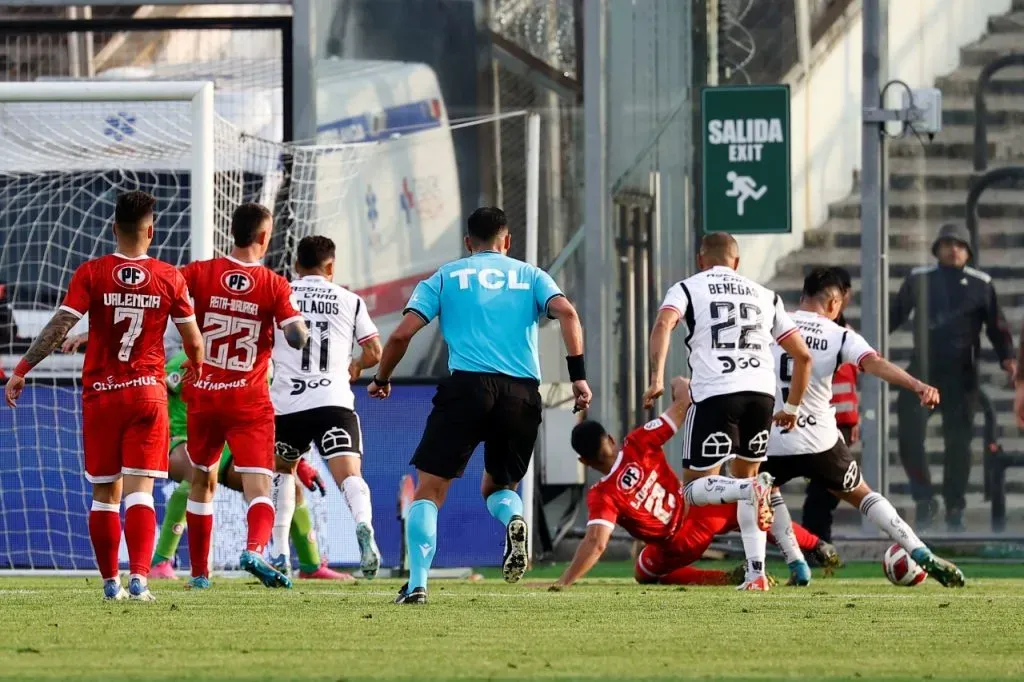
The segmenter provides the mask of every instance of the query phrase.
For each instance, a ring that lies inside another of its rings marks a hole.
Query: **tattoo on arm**
[[[79,321],[79,317],[65,310],[58,310],[38,335],[24,356],[24,360],[31,366],[35,366],[58,348],[72,327]]]

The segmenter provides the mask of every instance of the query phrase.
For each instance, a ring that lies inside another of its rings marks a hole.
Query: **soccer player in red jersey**
[[[736,504],[684,507],[681,482],[666,460],[662,447],[675,433],[690,405],[688,380],[678,377],[672,383],[674,402],[662,416],[630,432],[618,450],[613,438],[596,422],[586,421],[576,426],[572,435],[572,444],[583,463],[605,475],[588,493],[589,518],[586,535],[569,566],[553,589],[566,587],[583,577],[599,560],[616,525],[620,525],[633,537],[647,544],[636,558],[635,579],[642,583],[720,585],[738,584],[744,581],[742,571],[737,577],[725,571],[697,569],[689,565],[700,559],[716,535],[738,529]],[[834,548],[793,523],[795,536],[802,548],[830,557],[828,566],[839,563]]]
[[[93,484],[93,500],[89,517],[89,531],[107,600],[155,600],[147,586],[156,528],[153,494],[154,479],[167,478],[167,443],[169,436],[163,338],[169,317],[179,329],[194,377],[200,376],[204,349],[183,277],[173,266],[146,256],[154,235],[154,197],[138,190],[118,196],[113,227],[118,251],[82,264],[74,273],[65,300],[22,358],[6,386],[6,401],[13,407],[23,391],[27,372],[54,351],[77,321],[88,313],[90,339],[83,366],[83,440],[86,478]],[[125,503],[124,533],[129,555],[130,576],[128,593],[122,587],[118,573],[118,553],[121,534],[120,505],[123,492]]]
[[[307,344],[308,330],[292,301],[289,281],[259,263],[269,247],[273,221],[268,209],[252,202],[239,206],[232,215],[231,230],[234,244],[229,256],[189,264],[181,269],[194,301],[196,314],[205,344],[206,355],[203,378],[184,388],[183,395],[188,409],[187,430],[188,454],[194,470],[186,513],[192,577],[188,587],[200,589],[209,588],[209,559],[213,521],[213,501],[221,452],[227,441],[242,479],[243,494],[248,504],[246,546],[239,565],[269,587],[291,587],[291,581],[262,558],[262,552],[270,539],[275,513],[271,495],[271,478],[274,468],[275,437],[274,414],[267,378],[276,322],[290,346],[299,350]]]

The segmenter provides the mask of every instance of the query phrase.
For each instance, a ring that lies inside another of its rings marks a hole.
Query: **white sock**
[[[765,574],[765,560],[767,540],[767,534],[759,529],[757,521],[757,508],[750,500],[740,500],[737,505],[737,518],[740,528],[741,537],[746,559],[746,580],[752,580]]]
[[[272,480],[272,501],[275,511],[274,525],[272,531],[272,539],[273,551],[275,555],[283,554],[286,558],[290,557],[290,548],[289,544],[290,528],[295,509],[295,478],[292,474],[274,473]]]
[[[919,548],[926,546],[918,537],[910,526],[901,518],[896,510],[886,498],[877,492],[870,492],[862,501],[859,508],[860,512],[909,553]]]
[[[686,485],[684,495],[689,504],[696,506],[702,506],[728,504],[748,500],[751,494],[751,484],[753,479],[747,478],[739,479],[722,476],[713,475],[694,480]]]
[[[776,544],[782,553],[787,564],[797,561],[806,561],[795,538],[793,530],[791,516],[780,492],[772,492],[770,499],[771,505],[774,510],[774,519],[771,529]]]
[[[356,524],[364,523],[372,526],[372,510],[370,489],[364,479],[358,476],[349,476],[342,483],[342,491]]]

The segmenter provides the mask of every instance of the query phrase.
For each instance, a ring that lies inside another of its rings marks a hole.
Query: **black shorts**
[[[287,460],[296,460],[313,444],[325,460],[342,456],[362,457],[362,440],[359,416],[352,410],[338,406],[324,406],[293,413],[275,416],[276,444],[276,454]]]
[[[684,468],[700,471],[712,469],[735,457],[752,462],[764,461],[774,408],[774,397],[750,391],[711,397],[691,405],[684,420],[683,461]]]
[[[535,446],[542,413],[542,404],[537,381],[501,375],[457,371],[439,382],[423,435],[410,463],[421,471],[447,479],[460,478],[478,444],[484,443],[485,469],[497,485],[504,486],[519,482],[525,475]]]
[[[852,491],[862,482],[862,476],[857,462],[843,440],[841,437],[832,448],[821,453],[796,455],[778,455],[770,457],[759,469],[769,473],[775,478],[775,484],[780,486],[796,478],[808,478],[823,485],[829,490],[844,492]]]

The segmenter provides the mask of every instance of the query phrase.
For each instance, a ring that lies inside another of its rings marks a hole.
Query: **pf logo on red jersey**
[[[618,484],[621,489],[628,492],[635,488],[640,483],[643,473],[640,467],[635,464],[629,464],[620,475],[618,480]]]
[[[253,288],[253,279],[245,272],[238,270],[234,270],[223,273],[221,281],[225,289],[231,293],[238,294],[246,293]]]
[[[145,285],[150,279],[150,275],[147,270],[135,264],[123,264],[116,267],[112,272],[113,277],[116,283],[123,287],[130,289],[138,289]]]

